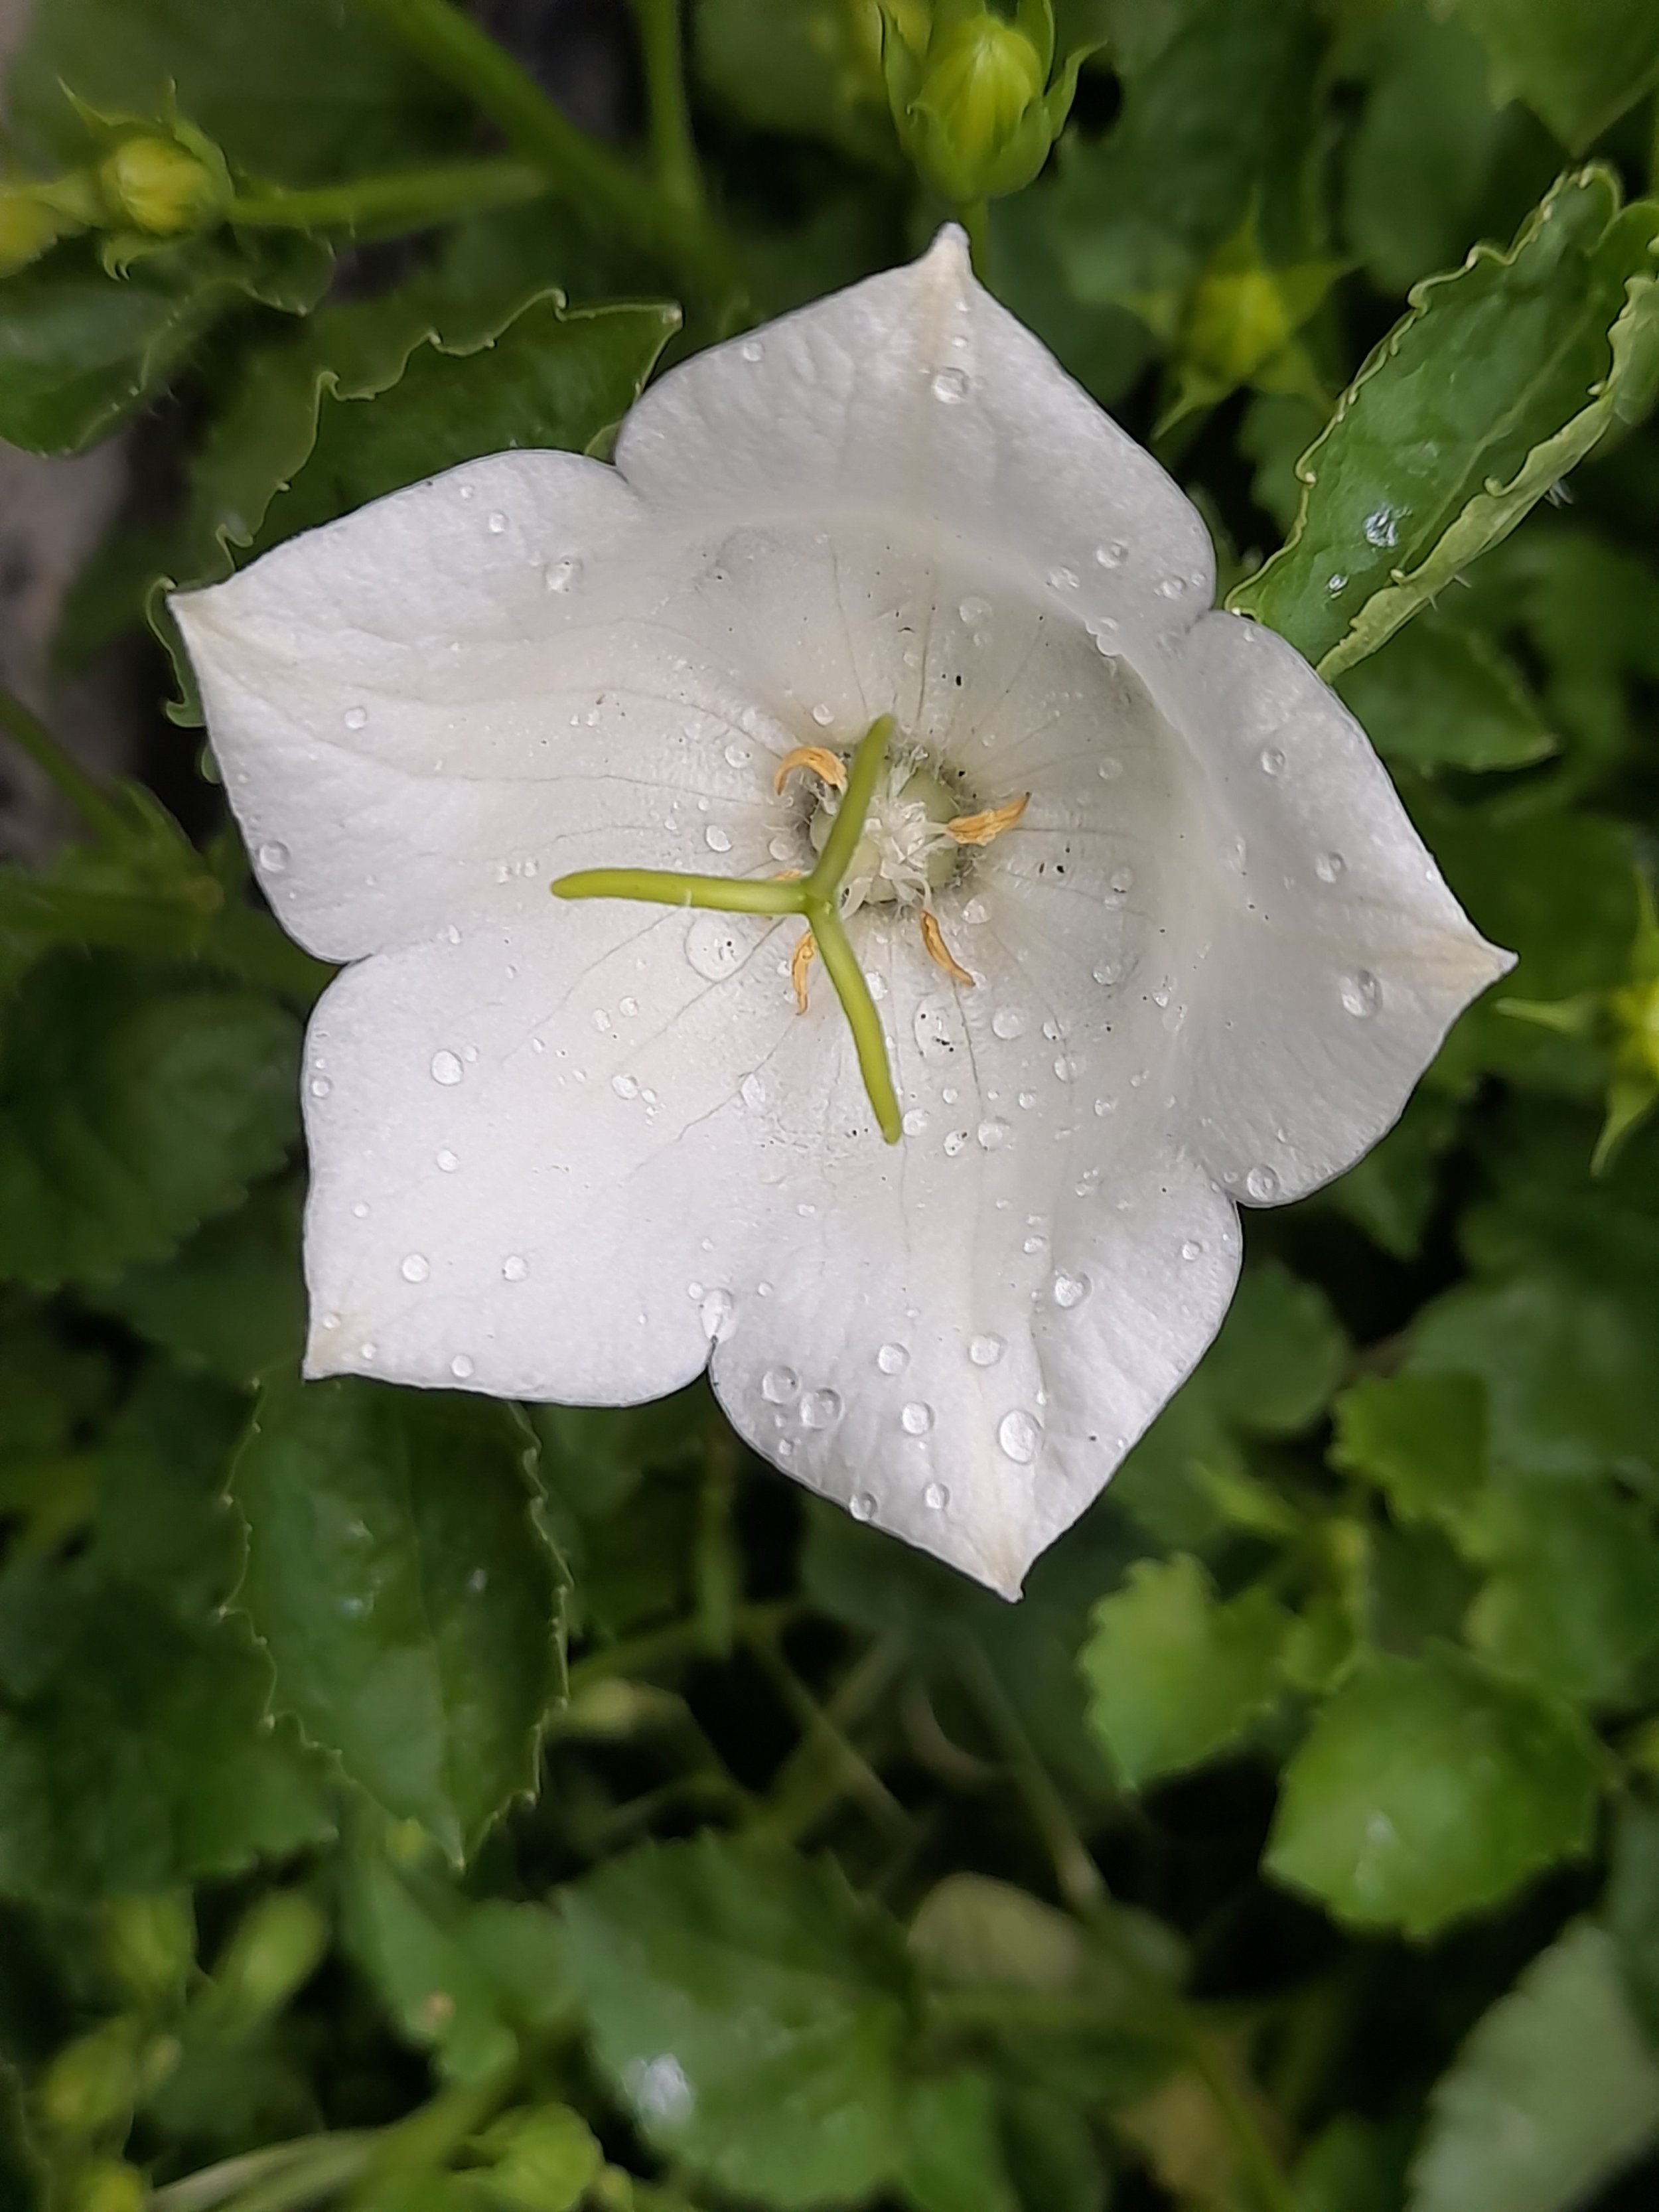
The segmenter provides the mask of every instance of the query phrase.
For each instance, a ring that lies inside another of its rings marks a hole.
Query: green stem
[[[303,2202],[305,2194],[324,2193],[363,2169],[374,2139],[368,2133],[339,2132],[296,2139],[235,2156],[192,2173],[154,2191],[149,2202],[153,2212],[204,2212],[230,2199],[284,2178],[294,2183],[293,2203]]]
[[[437,74],[464,93],[497,123],[517,154],[542,171],[554,187],[580,206],[602,210],[638,243],[683,267],[726,320],[743,289],[724,242],[700,215],[667,198],[611,151],[577,128],[505,50],[452,0],[361,0]]]
[[[832,901],[815,899],[807,909],[809,922],[827,974],[836,991],[851,1030],[860,1073],[884,1139],[890,1145],[899,1143],[902,1132],[902,1115],[892,1079],[884,1033],[863,970]]]
[[[634,0],[641,43],[653,164],[659,184],[666,198],[689,211],[700,212],[705,206],[705,196],[686,98],[680,0]]]
[[[226,219],[244,228],[394,231],[414,230],[538,197],[550,191],[550,180],[542,167],[515,159],[492,159],[380,173],[326,186],[295,190],[270,186],[234,198]]]
[[[982,199],[962,204],[958,210],[959,218],[968,235],[972,264],[979,281],[988,289],[994,289],[991,270],[991,237],[988,200]]]
[[[751,1633],[744,1638],[803,1730],[803,1741],[783,1766],[767,1801],[757,1808],[747,1826],[752,1832],[796,1844],[843,1795],[856,1796],[883,1831],[908,1839],[915,1831],[913,1819],[851,1741],[850,1731],[884,1698],[900,1668],[900,1655],[895,1644],[885,1638],[871,1646],[837,1688],[826,1706],[818,1705],[788,1664],[775,1635]]]
[[[0,725],[81,816],[87,827],[100,842],[117,842],[127,834],[130,826],[121,810],[68,755],[44,724],[21,700],[0,685]]]
[[[894,729],[894,718],[890,714],[877,718],[854,751],[845,788],[822,854],[804,888],[806,898],[833,899],[838,893],[861,839],[868,811]]]
[[[552,895],[564,900],[611,898],[777,917],[805,913],[805,886],[800,883],[774,878],[750,879],[635,869],[597,869],[576,872],[556,879],[550,886]]]

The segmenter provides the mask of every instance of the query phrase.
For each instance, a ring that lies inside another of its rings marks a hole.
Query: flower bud
[[[106,1909],[106,1940],[111,1966],[128,1996],[139,2005],[166,2004],[181,1990],[194,1962],[194,1926],[188,1893],[173,1893],[113,1900]]]
[[[150,2196],[146,2177],[137,2168],[119,2160],[97,2160],[89,2162],[76,2177],[68,2197],[72,2212],[140,2212]]]
[[[182,133],[173,138],[153,134],[123,139],[104,159],[98,179],[112,219],[149,234],[161,237],[185,235],[210,227],[222,217],[231,198],[229,178],[222,160],[207,140],[187,143]]]
[[[25,187],[0,187],[0,278],[14,274],[42,255],[71,225]]]
[[[309,1899],[295,1890],[271,1893],[253,1906],[240,1923],[214,1975],[216,2002],[236,2031],[245,2029],[280,2009],[314,1972],[328,1947],[329,1926],[323,1914]]]
[[[137,2088],[137,2061],[131,2025],[118,2018],[65,2047],[51,2062],[40,2087],[41,2115],[51,2129],[70,2136],[88,2139],[125,2120],[131,2110]]]
[[[1295,318],[1273,271],[1264,267],[1224,268],[1216,266],[1204,275],[1192,295],[1181,340],[1182,358],[1203,374],[1231,389],[1245,381],[1285,346],[1294,331]]]
[[[946,197],[962,206],[1018,191],[1038,174],[1068,112],[1085,49],[1071,56],[1051,86],[1054,35],[1050,0],[1022,0],[1013,21],[982,0],[937,0],[924,40],[908,32],[894,0],[884,0],[884,63],[890,104],[902,143],[921,172]]]

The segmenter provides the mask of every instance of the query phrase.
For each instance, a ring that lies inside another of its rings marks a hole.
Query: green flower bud
[[[125,138],[105,158],[99,168],[99,181],[113,221],[160,238],[183,235],[210,228],[222,217],[231,198],[230,179],[222,156],[198,133],[181,131],[177,137],[146,136]]]
[[[216,2000],[234,2032],[248,2027],[281,2008],[314,1972],[328,1948],[329,1923],[317,1906],[299,1891],[273,1893],[254,1905],[240,1923],[214,1974]]]
[[[89,2162],[76,2177],[69,2197],[73,2212],[140,2212],[150,2196],[146,2177],[136,2167],[117,2160],[99,2160]]]
[[[63,2049],[48,2067],[40,2088],[40,2111],[49,2127],[61,2134],[86,2140],[128,2119],[138,2086],[137,2059],[131,2024],[118,2018]]]
[[[921,173],[944,196],[963,206],[1020,190],[1039,173],[1070,109],[1079,68],[1089,48],[1071,55],[1051,84],[1054,36],[1050,0],[1022,0],[1012,21],[983,0],[936,0],[924,40],[914,30],[915,8],[902,15],[896,0],[883,0],[884,64],[891,108],[902,144]]]
[[[1247,380],[1289,341],[1296,324],[1291,307],[1274,273],[1263,266],[1241,270],[1213,268],[1201,278],[1192,295],[1180,346],[1183,361],[1230,388]]]
[[[46,205],[27,187],[0,187],[0,277],[8,276],[32,263],[74,226],[66,218]]]
[[[129,1996],[140,2005],[166,2004],[179,1993],[194,1962],[194,1923],[188,1893],[165,1893],[161,1895],[117,1899],[106,1907],[107,1946],[112,1968]]]

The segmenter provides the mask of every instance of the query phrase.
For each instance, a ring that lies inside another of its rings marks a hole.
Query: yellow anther
[[[838,791],[844,790],[847,781],[847,770],[845,762],[836,753],[820,746],[805,745],[792,749],[780,763],[775,775],[775,791],[781,794],[790,774],[798,769],[805,769],[818,777],[823,783]]]
[[[957,844],[984,848],[1019,821],[1030,803],[1030,793],[1006,803],[969,816],[956,817],[945,823],[945,833]]]
[[[921,928],[924,946],[930,958],[957,982],[969,988],[974,988],[975,979],[952,956],[945,943],[939,923],[931,910],[923,908],[920,916]]]
[[[803,933],[794,947],[790,963],[790,976],[796,1000],[798,1012],[804,1014],[808,1011],[807,975],[810,965],[817,952],[816,939],[809,929]]]
[[[805,872],[794,868],[787,868],[775,872],[771,880],[780,882],[787,882],[804,880]]]

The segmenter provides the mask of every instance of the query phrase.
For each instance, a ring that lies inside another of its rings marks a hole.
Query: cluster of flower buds
[[[1054,74],[1055,36],[1052,0],[1020,0],[1010,16],[986,0],[934,0],[928,9],[912,0],[881,0],[882,60],[889,100],[902,146],[922,175],[951,202],[963,206],[1019,191],[1038,174],[1066,118],[1073,99],[1079,69],[1093,46],[1085,45],[1069,54]]]
[[[106,259],[122,263],[154,246],[211,229],[226,218],[235,189],[224,155],[204,133],[174,114],[149,118],[102,113],[70,97],[93,141],[96,157],[82,167],[51,179],[0,179],[0,276],[15,273],[64,237],[92,232],[104,237]]]

